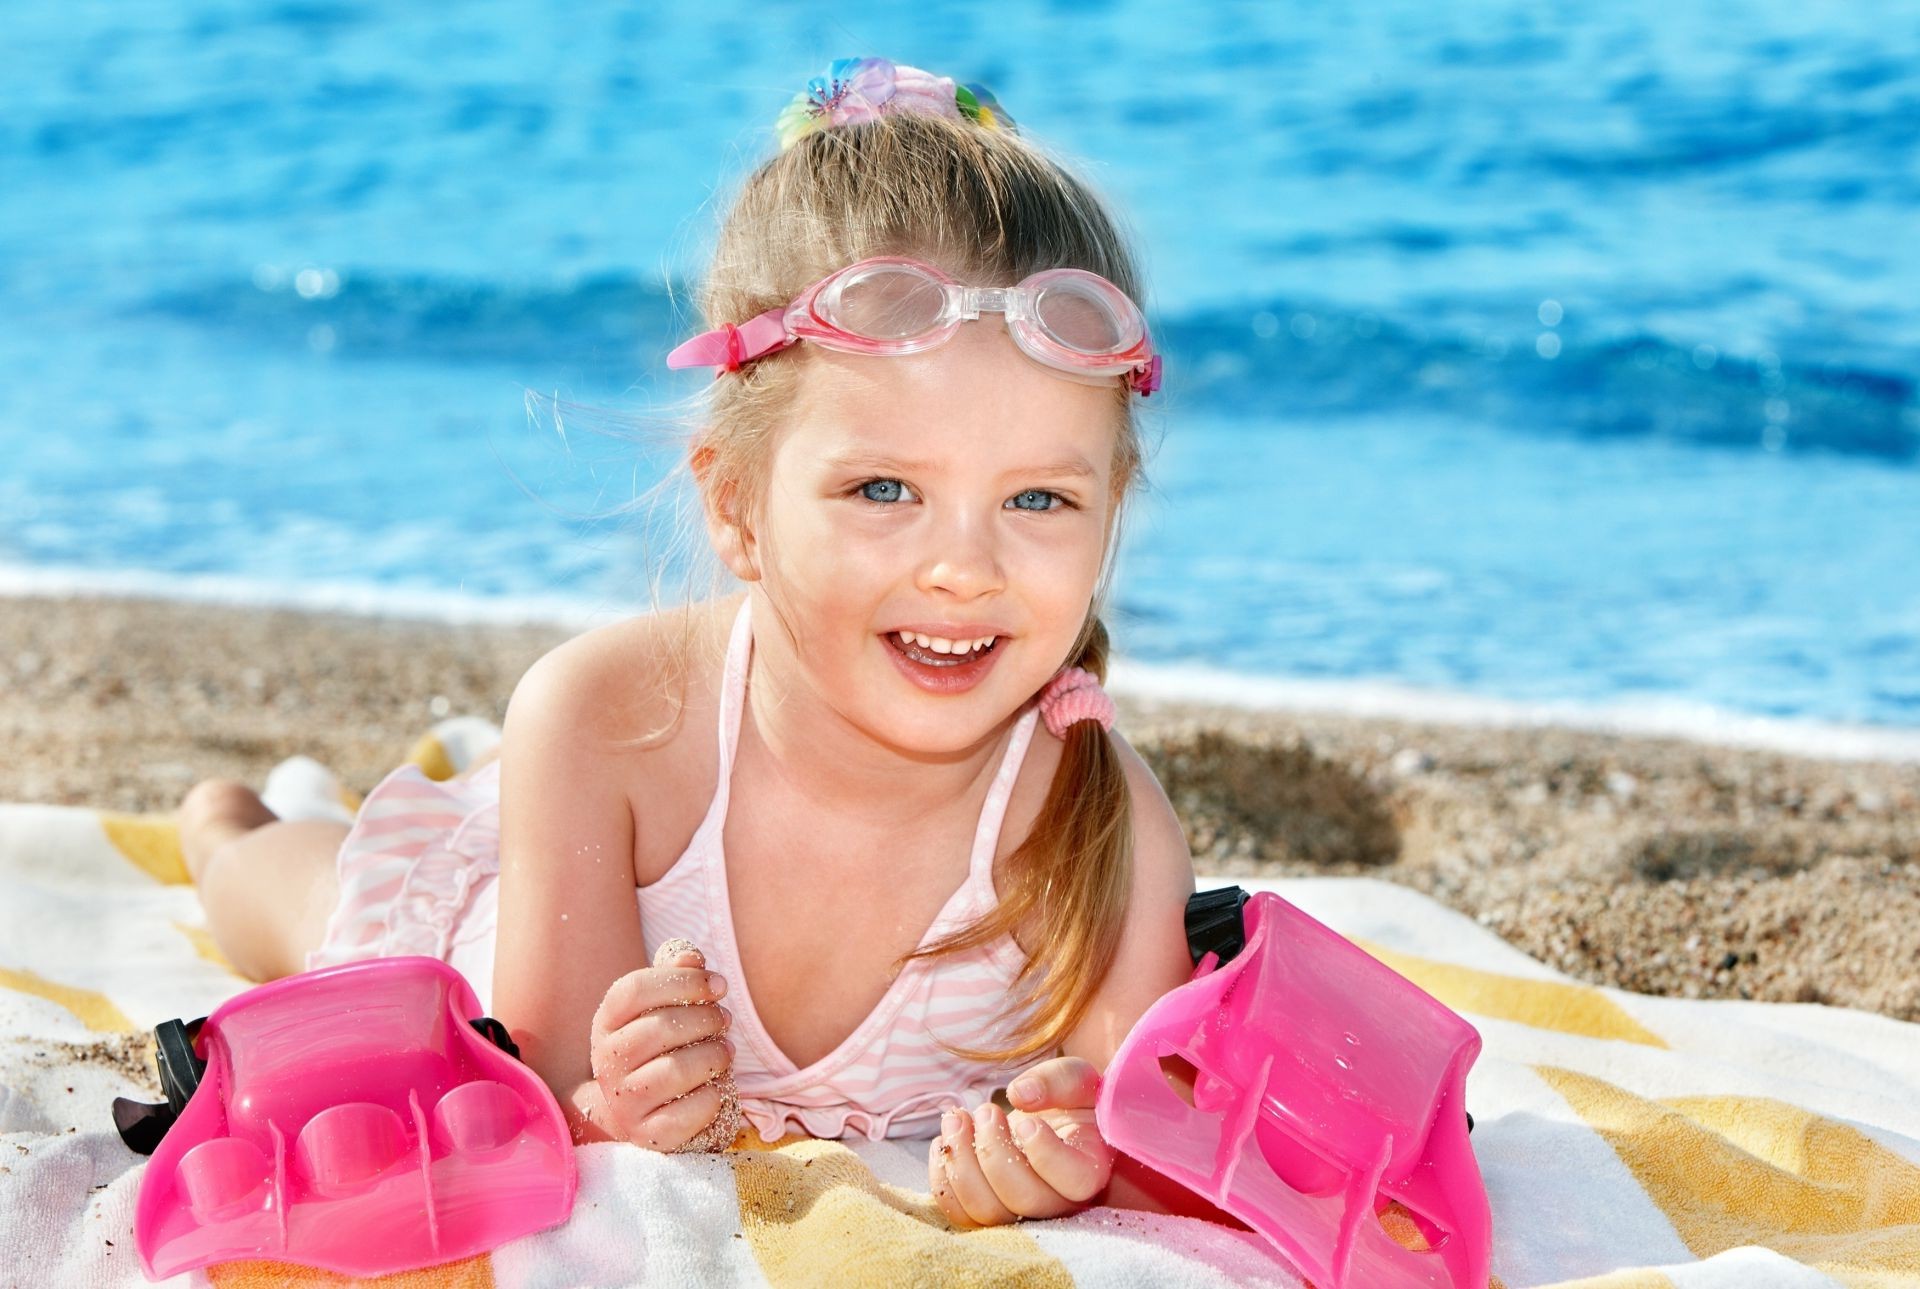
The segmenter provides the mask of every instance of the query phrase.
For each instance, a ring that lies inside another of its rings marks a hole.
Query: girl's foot
[[[195,883],[199,884],[208,860],[225,843],[278,819],[253,790],[234,780],[214,778],[201,781],[187,792],[177,811],[180,838],[186,864]]]

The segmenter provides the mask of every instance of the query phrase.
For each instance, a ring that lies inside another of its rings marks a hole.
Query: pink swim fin
[[[465,1258],[568,1219],[578,1183],[570,1131],[556,1099],[537,1074],[517,1059],[503,1025],[481,1015],[475,992],[457,970],[431,957],[401,956],[359,961],[291,976],[247,990],[191,1025],[169,1020],[156,1031],[166,1104],[151,1106],[119,1099],[114,1119],[130,1149],[150,1154],[135,1205],[134,1236],[143,1271],[151,1281],[237,1258],[267,1258],[366,1278]]]
[[[1319,1289],[1485,1289],[1490,1277],[1491,1218],[1464,1107],[1464,1079],[1482,1044],[1478,1032],[1463,1018],[1332,930],[1271,892],[1248,896],[1237,887],[1193,896],[1187,922],[1199,961],[1194,977],[1150,1007],[1123,1042],[1103,1077],[1095,1114],[1101,1133],[1114,1147],[1200,1195],[1255,1229]],[[1397,1200],[1429,1246],[1416,1252],[1391,1237],[1377,1216]],[[1227,931],[1221,953],[1199,953],[1208,920]],[[1244,925],[1244,947],[1235,951],[1238,926]],[[1175,1084],[1192,1079],[1190,1098]]]

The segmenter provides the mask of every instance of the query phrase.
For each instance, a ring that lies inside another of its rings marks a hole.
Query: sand
[[[1163,702],[1116,692],[1119,729],[1155,769],[1182,819],[1200,872],[1234,875],[1361,874],[1406,884],[1468,914],[1533,956],[1581,980],[1663,995],[1831,1003],[1920,1021],[1920,765],[1817,759],[1689,742],[1552,728],[1505,729]],[[356,791],[371,788],[438,716],[468,712],[499,720],[519,674],[568,633],[559,628],[465,625],[120,598],[0,598],[0,799],[167,812],[198,778],[227,775],[259,786],[277,760],[301,752],[328,764]]]

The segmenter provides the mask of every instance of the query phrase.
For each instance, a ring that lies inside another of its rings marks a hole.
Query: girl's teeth
[[[984,647],[992,641],[995,637],[986,637],[973,640],[957,642],[910,632],[896,633],[903,642],[908,642],[935,653],[950,654],[966,653]]]

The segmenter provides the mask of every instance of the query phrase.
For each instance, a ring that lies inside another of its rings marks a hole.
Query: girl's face
[[[851,356],[812,346],[791,422],[780,430],[754,556],[799,639],[799,655],[784,660],[780,670],[883,741],[925,752],[962,750],[981,740],[1065,665],[1089,610],[1110,525],[1112,456],[1120,416],[1114,390],[1058,378],[1019,352],[998,315],[984,315],[937,349],[904,357]],[[889,634],[918,624],[952,624],[951,638],[999,637],[985,677],[964,693],[931,693],[903,673]],[[791,652],[785,633],[762,628],[755,645]]]

